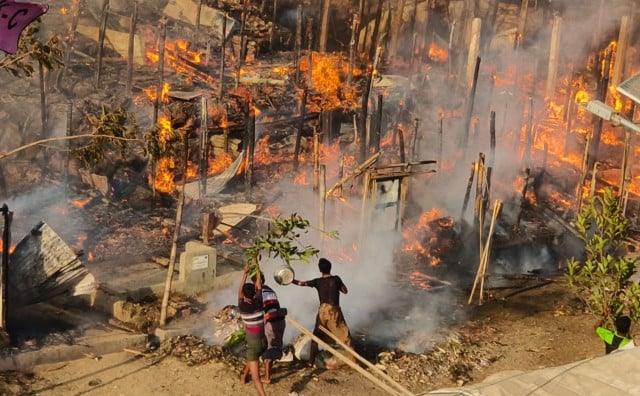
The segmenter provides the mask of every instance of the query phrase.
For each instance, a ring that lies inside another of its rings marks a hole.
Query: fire
[[[209,158],[208,163],[208,175],[214,175],[218,174],[222,172],[229,167],[233,163],[233,159],[229,153],[223,152],[219,154],[214,158]]]
[[[94,256],[93,252],[90,251],[87,256],[87,260],[89,261],[93,261],[94,260]]]
[[[585,103],[589,102],[590,99],[589,94],[584,88],[581,88],[581,89],[577,91],[575,97],[575,101],[578,103]]]
[[[165,237],[169,237],[170,235],[169,229],[167,227],[163,227],[161,231],[162,233]]]
[[[192,161],[188,161],[187,163],[186,176],[187,179],[191,179],[194,178],[198,176],[198,168]]]
[[[62,7],[60,10],[61,15],[67,15],[69,11],[66,7]]]
[[[312,53],[311,85],[315,91],[322,95],[322,99],[321,106],[323,110],[337,108],[341,106],[341,102],[338,96],[340,88],[340,69],[339,64],[341,57],[335,54],[328,54]],[[308,72],[309,68],[309,63],[307,59],[303,59],[300,66],[302,71]]]
[[[3,252],[4,250],[3,241],[4,240],[0,239],[0,252]],[[14,252],[16,247],[15,245],[11,245],[9,249],[9,252],[10,254]]]
[[[308,185],[309,183],[307,179],[307,175],[305,171],[301,171],[301,172],[297,174],[294,178],[294,184],[303,185]]]
[[[152,87],[143,88],[143,91],[146,96],[151,102],[155,102],[157,98],[157,86],[150,86]],[[169,83],[164,82],[161,90],[161,94],[160,99],[162,103],[168,103],[168,96],[171,87]],[[138,98],[134,102],[138,103],[142,102],[142,99]]]
[[[429,58],[433,61],[442,62],[446,62],[448,59],[448,51],[438,46],[434,43],[431,43],[428,53]]]
[[[429,247],[423,246],[422,242],[427,238],[430,246],[436,242],[436,236],[431,229],[430,223],[442,216],[441,211],[437,208],[433,208],[433,209],[422,214],[414,226],[406,226],[402,234],[405,242],[402,250],[406,252],[413,252],[417,256],[427,258],[431,266],[439,265],[440,259],[432,255]],[[448,228],[453,225],[453,219],[441,220],[441,224],[445,224]],[[450,221],[452,225],[448,225]]]
[[[172,171],[175,167],[175,161],[171,158],[167,157],[163,157],[157,162],[156,167],[155,183],[155,187],[157,191],[167,193],[172,191],[175,187],[174,176]]]
[[[79,200],[71,200],[70,203],[73,207],[78,208],[83,208],[93,199],[90,197],[83,200],[77,199]]]

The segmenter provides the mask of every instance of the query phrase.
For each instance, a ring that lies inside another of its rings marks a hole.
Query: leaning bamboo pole
[[[304,334],[311,338],[314,341],[334,355],[334,356],[342,361],[371,381],[373,383],[386,392],[391,395],[399,396],[400,393],[365,370],[356,363],[350,360],[328,344],[315,335],[289,316],[287,316],[286,320]]]
[[[333,193],[335,189],[342,185],[347,181],[358,176],[370,167],[378,159],[382,152],[377,152],[368,159],[362,163],[353,171],[345,176],[331,187],[326,193],[327,196],[329,196]]]
[[[413,393],[394,380],[388,375],[383,371],[364,358],[343,342],[323,326],[319,326],[319,329],[337,343],[341,347],[348,352],[353,356],[359,361],[386,380],[397,389],[400,393],[407,395],[414,395]]]
[[[490,250],[493,231],[494,231],[496,221],[502,205],[502,201],[498,199],[494,201],[494,208],[491,220],[489,232],[484,246],[482,250],[483,252],[479,262],[478,267],[472,288],[467,304],[471,304],[476,288],[480,281],[479,299],[479,303],[482,304],[483,298],[484,279],[486,275],[486,268]]]

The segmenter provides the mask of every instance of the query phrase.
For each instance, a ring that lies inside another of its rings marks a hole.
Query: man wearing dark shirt
[[[339,303],[340,293],[347,293],[348,289],[339,276],[331,275],[331,262],[325,258],[320,258],[318,266],[322,276],[308,281],[301,281],[294,279],[292,283],[299,286],[306,286],[316,288],[318,295],[320,304],[316,318],[313,334],[329,344],[334,344],[333,340],[320,330],[320,326],[324,327],[346,345],[351,347],[351,337],[349,329],[346,323]],[[310,349],[309,366],[313,366],[318,350],[318,343],[312,340]]]

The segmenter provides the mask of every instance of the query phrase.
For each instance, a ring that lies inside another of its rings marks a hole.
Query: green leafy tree
[[[585,244],[585,256],[584,261],[573,258],[567,262],[566,280],[591,313],[599,317],[605,317],[610,325],[616,316],[623,314],[629,315],[634,322],[640,318],[640,286],[630,279],[637,267],[637,261],[625,254],[624,240],[628,233],[628,221],[623,215],[619,199],[610,188],[606,188],[602,195],[594,197],[583,207],[576,220],[577,235]]]
[[[310,226],[310,222],[294,212],[287,218],[274,217],[269,220],[269,225],[266,233],[256,236],[252,245],[245,249],[245,253],[249,262],[252,267],[250,274],[251,276],[259,270],[259,261],[264,253],[267,257],[279,258],[290,268],[292,261],[300,261],[308,263],[310,259],[318,254],[319,250],[312,246],[303,244],[300,239],[302,235],[308,233]],[[331,231],[325,233],[328,237],[337,238],[337,232]]]
[[[55,35],[45,42],[41,41],[38,37],[40,29],[39,23],[34,22],[26,27],[21,34],[18,44],[18,49],[15,54],[8,55],[0,59],[0,68],[6,71],[16,77],[31,76],[37,69],[33,66],[41,63],[44,68],[51,70],[63,65],[62,56],[62,51],[59,45],[59,37]]]

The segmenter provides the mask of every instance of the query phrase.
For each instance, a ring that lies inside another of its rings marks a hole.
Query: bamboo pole
[[[318,51],[321,53],[325,53],[326,51],[328,31],[328,27],[329,13],[331,5],[331,0],[322,0],[322,11],[320,32],[319,41],[319,47]]]
[[[527,127],[525,135],[525,144],[523,154],[523,165],[527,168],[531,168],[531,153],[533,141],[533,119],[534,107],[533,96],[529,96],[529,111],[527,123]]]
[[[313,81],[312,77],[313,73],[313,53],[312,49],[313,39],[313,18],[309,18],[307,24],[307,30],[306,34],[307,38],[307,72],[306,85],[307,89],[313,89]]]
[[[475,160],[471,166],[471,172],[468,181],[465,194],[460,218],[463,219],[467,208],[470,197],[471,189],[473,185],[473,181],[475,176],[476,166]]]
[[[157,74],[158,72],[158,82],[156,92],[156,97],[154,103],[154,115],[153,122],[157,124],[158,118],[158,114],[162,97],[162,90],[164,83],[164,57],[165,51],[166,31],[168,19],[167,17],[163,17],[160,22],[159,30],[160,30],[159,54],[158,67]]]
[[[400,163],[405,163],[406,159],[405,148],[404,135],[403,131],[401,127],[397,127],[397,131],[399,142]]]
[[[10,228],[13,217],[13,212],[9,211],[7,204],[5,202],[0,209],[4,219],[2,239],[3,243],[2,256],[2,264],[0,278],[0,330],[3,334],[2,339],[5,339],[4,334],[6,334],[6,328],[7,298],[6,300],[8,282],[9,254],[11,243],[11,235]]]
[[[99,27],[98,48],[97,56],[96,61],[96,70],[95,81],[96,87],[100,87],[101,72],[102,66],[102,60],[104,45],[106,27],[109,8],[109,0],[103,0],[101,10],[101,18]]]
[[[358,13],[352,14],[351,33],[351,38],[349,44],[348,72],[347,75],[347,85],[351,85],[353,77],[353,73],[355,58],[355,54],[357,42],[357,32],[359,25],[359,18],[360,18]]]
[[[195,49],[196,51],[198,47],[199,32],[201,21],[201,16],[202,10],[203,0],[198,0],[198,3],[196,13],[194,32],[194,37],[193,37]]]
[[[319,178],[320,180],[318,192],[319,191],[320,204],[319,207],[319,222],[322,238],[324,241],[324,237],[326,228],[326,165],[320,165],[319,172]]]
[[[627,50],[629,45],[629,38],[631,34],[630,16],[622,16],[621,20],[618,40],[617,44],[615,57],[611,80],[611,85],[616,86],[620,83],[624,74],[627,54]]]
[[[417,157],[418,134],[419,128],[419,118],[415,118],[414,121],[413,130],[413,134],[411,142],[411,146],[410,151],[411,155],[410,157],[413,162]],[[438,161],[439,167],[439,172],[441,169],[441,162],[442,158],[440,157]],[[442,149],[442,139],[440,141],[440,149]],[[440,134],[440,138],[442,138],[442,134],[441,136]],[[442,132],[442,130],[439,131]]]
[[[381,93],[377,97],[377,105],[375,129],[372,137],[370,140],[370,148],[373,148],[375,152],[380,151],[381,135],[383,115],[383,111],[384,97]]]
[[[358,176],[370,167],[380,156],[382,152],[377,152],[357,167],[350,173],[349,173],[336,183],[327,191],[326,195],[329,196],[333,193],[334,190],[345,183],[349,180]]]
[[[337,358],[354,369],[380,388],[389,394],[397,396],[400,394],[395,389],[378,379],[358,365],[358,364],[352,361],[315,335],[289,316],[285,319],[300,331],[307,336],[334,355]]]
[[[589,199],[593,198],[595,196],[597,181],[597,177],[598,169],[600,164],[599,162],[595,162],[593,166],[593,168],[591,176],[591,182],[590,186]]]
[[[494,201],[494,208],[491,220],[489,232],[484,247],[482,248],[483,253],[480,260],[470,295],[468,300],[468,304],[471,304],[478,283],[480,283],[479,296],[479,302],[481,306],[483,301],[484,281],[486,274],[486,268],[488,260],[492,237],[498,215],[502,206],[502,201],[498,199]]]
[[[631,148],[630,143],[631,145],[631,133],[627,128],[625,131],[625,138],[624,145],[623,154],[621,162],[620,179],[619,184],[619,196],[622,196],[625,190],[625,182],[627,178],[628,170],[629,159],[629,155]]]
[[[550,44],[548,70],[546,85],[546,98],[550,100],[554,97],[556,88],[557,75],[560,46],[561,29],[562,19],[560,16],[554,16],[553,21]]]
[[[475,210],[474,215],[476,219],[480,219],[481,205],[482,196],[485,179],[485,153],[479,153],[477,171],[476,185],[475,200]]]
[[[177,245],[179,240],[185,199],[185,193],[187,166],[188,148],[188,140],[186,134],[183,132],[182,137],[185,149],[184,150],[183,179],[178,199],[174,233],[172,243],[169,261],[167,268],[167,274],[165,282],[159,322],[159,327],[165,327],[167,320],[167,314],[171,290],[171,287],[177,254]]]
[[[302,98],[300,103],[300,107],[299,111],[300,115],[298,130],[296,137],[294,153],[294,170],[298,171],[299,163],[299,155],[301,147],[301,142],[306,112],[307,92],[306,87],[302,92]]]
[[[203,95],[201,98],[200,108],[201,112],[201,118],[200,161],[200,199],[204,199],[206,196],[207,185],[208,169],[208,129],[207,125],[208,121],[207,102],[207,98]]]
[[[133,78],[134,58],[134,53],[135,33],[136,29],[137,19],[138,6],[137,1],[134,1],[132,14],[130,20],[129,26],[128,49],[127,55],[126,86],[126,92],[129,97],[132,93],[132,82]]]
[[[254,157],[255,145],[255,110],[252,103],[249,103],[248,115],[247,122],[246,130],[247,136],[247,168],[245,176],[245,192],[249,201],[252,194],[253,178]]]
[[[484,297],[484,285],[486,277],[486,271],[491,248],[492,238],[495,226],[496,221],[502,207],[502,201],[497,199],[494,203],[494,210],[491,221],[490,225],[490,229],[488,234],[486,244],[484,248],[484,257],[483,264],[482,273],[480,281],[479,300],[480,304],[482,304]]]
[[[222,29],[221,49],[220,62],[220,75],[219,79],[220,79],[218,92],[218,96],[221,100],[223,98],[224,90],[223,91],[224,81],[225,66],[226,46],[226,33],[227,27],[226,29],[227,23],[228,13],[225,13],[223,18]]]
[[[295,72],[294,85],[298,85],[300,82],[300,56],[302,44],[302,27],[303,17],[302,2],[303,1],[299,0],[297,8],[296,25],[295,35],[294,56],[294,64]]]
[[[275,29],[272,27],[269,32],[269,51],[272,52],[274,48],[273,46],[274,34]],[[277,19],[277,10],[278,6],[277,4],[277,0],[274,0],[273,3],[272,17],[272,21],[276,21]],[[226,13],[225,16],[226,18]]]
[[[75,43],[76,33],[79,20],[81,13],[81,0],[72,0],[73,10],[73,14],[72,23],[68,33],[68,38],[65,43],[65,53],[64,58],[63,65],[60,71],[57,76],[55,85],[58,90],[60,90],[60,84],[70,64],[71,55],[73,51],[73,47]]]
[[[335,341],[338,345],[348,352],[358,360],[384,379],[388,381],[392,385],[400,392],[405,395],[414,395],[413,393],[394,380],[388,375],[383,371],[364,358],[360,355],[352,348],[346,344],[327,329],[323,326],[319,326],[320,330]]]
[[[47,130],[47,122],[46,99],[46,95],[47,91],[46,87],[44,66],[42,62],[38,62],[39,81],[40,99],[40,108],[41,128],[40,135],[42,138],[46,138]]]
[[[393,57],[397,55],[398,46],[398,42],[400,34],[401,29],[403,24],[403,16],[404,12],[405,0],[396,0],[395,9],[392,15],[388,16],[392,19],[391,23],[391,27],[389,51],[389,57]]]
[[[313,189],[316,190],[319,188],[320,178],[320,135],[314,125],[313,144]]]
[[[516,231],[519,229],[520,223],[522,216],[522,214],[526,200],[526,194],[528,187],[530,175],[530,168],[526,168],[525,171],[523,187],[521,193],[521,201],[516,218],[516,222],[515,223],[514,228]]]
[[[471,122],[473,111],[479,73],[481,58],[477,56],[475,64],[475,69],[472,82],[467,99],[465,107],[465,116],[463,121],[465,123],[463,127],[464,131],[464,139],[459,143],[465,150],[467,146],[471,126],[472,128]]]
[[[520,35],[524,35],[524,31],[526,27],[527,16],[528,12],[528,6],[529,0],[522,0],[518,24],[518,32]]]
[[[587,133],[586,137],[587,137],[585,144],[583,156],[583,160],[581,165],[580,176],[578,184],[576,188],[576,200],[577,198],[576,207],[576,214],[580,212],[582,206],[583,192],[583,187],[586,179],[588,168],[589,151],[590,145],[591,135]]]
[[[379,35],[381,19],[382,19],[384,0],[378,0],[378,2],[374,21],[374,26],[371,38],[371,41],[369,51],[369,59],[375,63],[376,62],[378,47]]]

